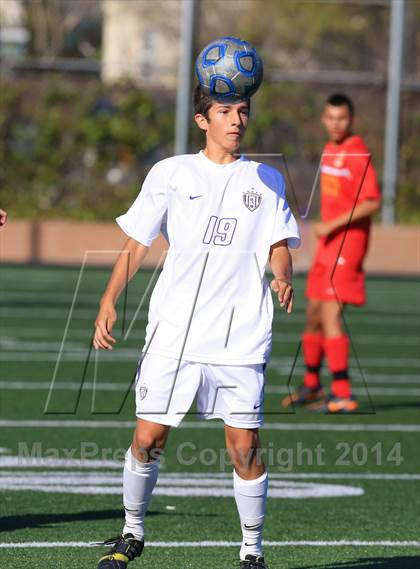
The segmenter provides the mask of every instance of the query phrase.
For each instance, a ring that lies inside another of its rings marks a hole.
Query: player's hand
[[[117,319],[117,314],[113,304],[111,303],[106,303],[101,306],[95,321],[95,331],[93,341],[93,346],[97,349],[103,349],[112,350],[112,344],[116,343],[115,338],[111,335],[112,329]]]
[[[0,226],[2,226],[6,223],[7,219],[7,215],[8,215],[6,211],[1,209],[0,210]]]
[[[330,235],[334,229],[328,222],[317,222],[313,224],[313,229],[317,238],[322,237]]]
[[[277,294],[280,306],[286,310],[289,315],[292,311],[293,307],[294,293],[292,285],[289,281],[283,280],[279,278],[274,278],[270,284],[272,290]]]

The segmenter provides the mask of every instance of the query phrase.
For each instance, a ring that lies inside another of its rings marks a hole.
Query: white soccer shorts
[[[248,429],[261,427],[263,423],[262,409],[264,396],[264,364],[238,365],[217,365],[179,360],[153,354],[146,354],[140,362],[137,370],[135,390],[136,396],[136,417],[163,425],[178,426],[189,411],[193,419],[198,415],[202,419],[220,418],[229,426]],[[197,395],[197,414],[189,409]]]

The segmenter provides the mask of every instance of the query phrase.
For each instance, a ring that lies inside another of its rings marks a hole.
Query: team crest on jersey
[[[256,210],[259,206],[261,204],[262,198],[261,194],[256,193],[253,187],[251,190],[243,193],[243,200],[244,204],[251,212]]]
[[[342,152],[341,151],[336,157],[334,161],[334,166],[338,168],[340,168],[344,165],[346,154]]]
[[[148,389],[146,385],[141,385],[139,389],[139,391],[140,399],[143,400],[147,395]]]

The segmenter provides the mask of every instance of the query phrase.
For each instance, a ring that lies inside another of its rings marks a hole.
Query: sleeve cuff
[[[272,241],[271,245],[273,245],[278,242],[286,239],[288,247],[292,249],[296,249],[300,247],[301,241],[300,235],[295,233],[281,233],[283,234],[279,234],[276,238],[272,239]]]
[[[154,239],[146,238],[141,235],[132,232],[128,226],[125,219],[125,214],[116,218],[116,222],[126,235],[131,238],[135,240],[146,247],[150,247]]]

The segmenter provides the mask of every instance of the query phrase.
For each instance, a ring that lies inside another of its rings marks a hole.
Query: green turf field
[[[94,568],[102,550],[87,545],[115,535],[121,531],[121,461],[131,437],[134,405],[129,388],[141,344],[147,311],[148,292],[140,308],[137,304],[153,275],[143,270],[130,285],[124,329],[127,336],[111,353],[89,354],[89,341],[98,300],[109,274],[109,270],[87,270],[79,280],[79,269],[1,267],[0,358],[1,413],[0,470],[1,510],[0,568],[47,569]],[[304,319],[303,278],[297,278],[297,308],[292,316],[275,311],[273,357],[268,369],[266,405],[267,419],[262,438],[272,478],[265,534],[267,559],[270,569],[340,568],[420,569],[420,381],[419,372],[420,318],[420,285],[413,280],[371,279],[368,284],[369,300],[365,309],[350,309],[345,316],[354,346],[351,369],[356,392],[362,403],[360,414],[349,417],[331,417],[302,411],[282,412],[279,402],[285,394]],[[223,450],[223,433],[219,422],[199,423],[192,412],[182,428],[172,432],[157,489],[146,522],[148,544],[142,557],[133,567],[173,569],[236,567],[240,530],[231,490],[231,475]],[[302,359],[298,357],[290,384],[298,385],[302,374]],[[121,339],[122,308],[116,334]]]

